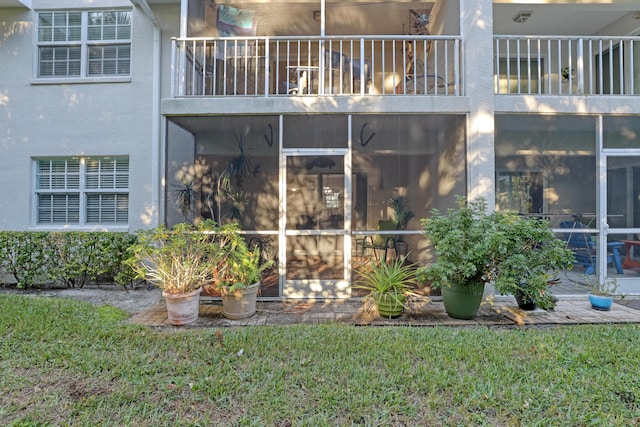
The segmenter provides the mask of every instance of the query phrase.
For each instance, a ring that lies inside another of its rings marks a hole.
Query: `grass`
[[[225,328],[196,330],[152,329],[123,322],[128,315],[112,307],[96,308],[80,301],[12,295],[0,296],[0,417],[4,425],[147,426],[228,425],[251,426],[439,425],[536,426],[627,426],[640,423],[640,331],[637,325],[576,326],[541,329],[362,327],[339,325]]]

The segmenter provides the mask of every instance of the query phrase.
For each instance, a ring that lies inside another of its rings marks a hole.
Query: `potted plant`
[[[618,296],[618,284],[616,280],[608,278],[602,281],[601,281],[596,278],[588,295],[590,303],[593,309],[604,311],[608,311],[611,309],[614,297]]]
[[[148,230],[142,230],[137,233],[137,241],[131,248],[131,256],[126,261],[140,279],[147,280],[161,289],[166,302],[169,322],[174,325],[183,325],[195,322],[198,318],[199,296],[203,285],[214,279],[214,267],[219,263],[224,252],[220,246],[212,244],[210,234],[215,228],[213,221],[205,221],[197,226],[184,223],[178,224],[170,229],[163,226]]]
[[[570,76],[572,78],[570,79],[575,79],[575,70],[572,68],[567,67],[563,67],[561,71],[562,78],[563,82],[565,82],[569,81]]]
[[[445,309],[450,317],[464,319],[474,318],[480,306],[486,282],[493,282],[497,293],[510,295],[520,291],[543,309],[553,308],[554,299],[548,292],[548,286],[555,276],[555,271],[572,267],[573,255],[555,235],[547,222],[534,218],[529,218],[502,211],[488,213],[486,203],[482,198],[468,203],[464,197],[457,197],[457,209],[449,209],[447,215],[433,209],[431,218],[421,220],[427,237],[435,250],[436,260],[430,265],[419,269],[418,274],[421,280],[430,280],[433,287],[441,288]]]
[[[259,247],[250,248],[244,239],[237,232],[237,224],[224,225],[229,231],[216,237],[225,239],[228,250],[223,264],[217,265],[213,285],[221,295],[223,307],[223,315],[230,319],[243,319],[254,315],[256,311],[257,294],[263,272],[273,264],[273,260],[262,261]]]
[[[408,197],[400,195],[398,196],[392,197],[387,201],[387,205],[392,208],[394,221],[398,230],[405,230],[409,221],[415,216],[414,212],[409,207]],[[395,248],[398,254],[403,255],[407,255],[407,242],[403,241],[400,234],[395,240]]]
[[[191,224],[195,222],[188,217],[192,215],[196,208],[198,195],[194,188],[194,183],[183,177],[182,182],[182,186],[175,190],[176,196],[176,205],[186,221]]]
[[[392,318],[400,316],[406,306],[406,296],[413,295],[412,286],[415,282],[414,266],[406,263],[406,256],[402,256],[388,262],[381,260],[375,262],[358,272],[360,276],[355,287],[366,291],[365,301],[369,304],[373,304],[381,317]]]
[[[573,251],[566,247],[566,243],[557,237],[552,230],[548,221],[540,218],[527,218],[511,212],[498,212],[491,215],[494,221],[494,235],[500,251],[497,257],[494,284],[496,291],[503,295],[511,294],[515,296],[521,309],[531,309],[540,308],[544,310],[551,310],[555,307],[556,298],[549,292],[549,288],[558,281],[557,277],[560,270],[571,269],[575,260]]]
[[[409,202],[407,197],[399,195],[401,196],[392,197],[388,200],[387,205],[392,208],[393,212],[394,220],[399,230],[405,230],[408,223],[415,215],[413,211],[408,207]]]

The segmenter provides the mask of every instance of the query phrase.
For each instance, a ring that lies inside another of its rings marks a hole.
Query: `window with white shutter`
[[[58,78],[116,76],[129,76],[131,55],[131,24],[132,12],[128,10],[100,10],[96,11],[43,11],[38,13],[38,37],[37,41],[38,57],[38,66],[37,77],[42,78]]]
[[[128,224],[129,186],[129,160],[125,157],[92,157],[90,158],[41,159],[36,160],[36,186],[37,224],[71,224],[75,225],[96,224]]]

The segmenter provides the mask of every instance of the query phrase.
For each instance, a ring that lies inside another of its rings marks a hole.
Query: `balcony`
[[[583,37],[571,36],[567,37],[511,36],[494,36],[495,63],[494,70],[495,94],[540,95],[640,95],[640,37]]]
[[[172,61],[174,69],[171,92],[174,97],[231,97],[350,96],[386,95],[391,96],[462,96],[460,37],[450,36],[315,36],[311,37],[173,38]]]

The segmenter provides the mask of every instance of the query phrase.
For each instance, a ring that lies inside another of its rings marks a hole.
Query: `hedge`
[[[135,235],[122,232],[62,232],[0,231],[0,271],[4,277],[12,277],[17,287],[25,289],[46,284],[62,285],[81,288],[88,284],[97,284],[114,283],[125,286],[133,282],[134,278],[133,271],[122,262],[129,256],[128,250],[136,240]]]

